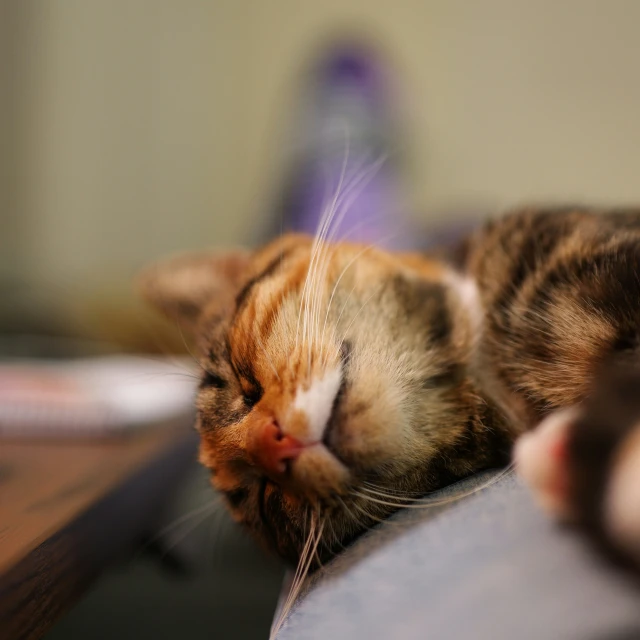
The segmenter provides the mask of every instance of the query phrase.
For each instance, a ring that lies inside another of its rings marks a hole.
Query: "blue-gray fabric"
[[[640,590],[636,582],[601,558],[577,533],[548,520],[533,503],[529,492],[511,472],[493,478],[491,486],[438,508],[403,510],[364,536],[312,578],[279,631],[278,640],[416,639],[531,640],[549,639],[616,640],[640,638]],[[441,497],[468,494],[473,488],[486,485],[491,475],[481,474],[441,491]]]

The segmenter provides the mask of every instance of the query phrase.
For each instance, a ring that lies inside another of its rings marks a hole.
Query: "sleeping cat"
[[[595,212],[571,207],[564,210],[521,210],[488,224],[465,242],[450,260],[331,241],[328,220],[316,238],[287,234],[259,250],[181,257],[148,269],[139,280],[144,296],[194,336],[203,373],[197,399],[197,428],[201,436],[200,457],[236,519],[285,559],[311,567],[327,559],[364,530],[425,493],[482,469],[507,464],[517,438],[516,465],[541,501],[554,515],[579,522],[632,558],[640,561],[640,369],[639,354],[640,322],[640,211]]]

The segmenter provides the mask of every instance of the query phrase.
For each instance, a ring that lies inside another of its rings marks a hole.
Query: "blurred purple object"
[[[285,194],[281,213],[286,227],[292,230],[315,234],[328,210],[334,212],[330,238],[375,244],[389,248],[408,247],[407,221],[402,201],[397,158],[399,144],[396,138],[396,124],[391,111],[392,96],[386,70],[373,51],[359,46],[348,45],[333,49],[313,68],[304,90],[301,128],[295,132],[293,160],[294,172]]]

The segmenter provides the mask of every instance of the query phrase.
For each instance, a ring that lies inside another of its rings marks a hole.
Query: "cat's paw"
[[[523,435],[516,443],[514,454],[514,460],[517,472],[531,489],[535,499],[544,510],[556,518],[564,520],[571,518],[571,503],[568,485],[569,481],[568,456],[567,448],[570,431],[578,415],[578,410],[574,408],[556,412],[549,416],[535,429]]]
[[[515,462],[518,473],[531,489],[538,503],[553,516],[562,520],[568,520],[582,527],[600,542],[640,567],[640,372],[620,369],[600,379],[595,391],[586,402],[578,407],[551,414],[535,429],[521,437],[515,448]]]
[[[609,480],[605,498],[603,518],[606,524],[608,534],[616,545],[635,560],[636,564],[640,567],[640,426],[636,426],[633,430],[622,442],[617,453]]]

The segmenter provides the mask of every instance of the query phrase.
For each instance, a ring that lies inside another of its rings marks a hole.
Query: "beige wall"
[[[392,55],[404,87],[410,125],[412,204],[427,216],[458,208],[502,206],[527,199],[640,202],[640,39],[640,3],[633,0],[371,0],[367,2],[259,0],[22,0],[19,16],[29,35],[15,44],[23,73],[16,89],[24,104],[22,135],[13,140],[15,156],[21,158],[18,201],[24,234],[20,247],[33,281],[54,282],[63,289],[116,280],[123,282],[140,263],[175,249],[236,242],[249,236],[278,172],[273,159],[280,156],[290,83],[312,47],[335,29],[355,25],[373,34]]]
[[[252,48],[256,53],[255,77],[250,88],[253,93],[250,144],[251,172],[264,188],[269,151],[263,139],[280,101],[279,93],[309,44],[335,24],[361,24],[378,36],[397,62],[410,111],[413,166],[414,204],[430,213],[468,205],[503,206],[524,200],[572,199],[603,202],[640,202],[640,40],[636,32],[640,23],[640,3],[635,0],[374,0],[349,11],[341,1],[301,2],[262,2],[253,22]]]
[[[24,268],[23,260],[24,228],[23,211],[19,210],[17,199],[22,162],[20,152],[23,148],[20,132],[20,115],[24,93],[20,75],[20,66],[15,58],[15,52],[21,48],[20,39],[24,37],[22,26],[26,23],[17,4],[10,12],[8,5],[0,3],[0,224],[0,283],[13,278]]]
[[[111,270],[121,277],[136,264],[177,248],[218,241],[225,243],[237,238],[243,226],[238,195],[240,156],[244,148],[242,126],[245,109],[241,79],[229,69],[245,68],[245,49],[240,39],[241,15],[233,2],[97,2],[93,0],[51,0],[32,4],[33,39],[30,44],[37,52],[29,71],[32,97],[29,126],[23,141],[27,149],[28,208],[31,214],[29,247],[34,277],[60,282],[62,286],[82,281],[108,278]]]

